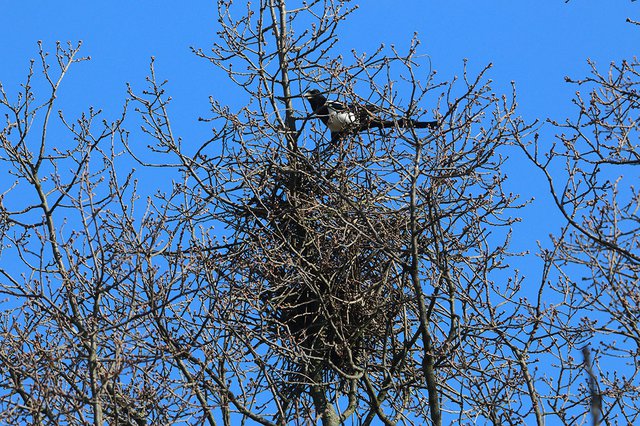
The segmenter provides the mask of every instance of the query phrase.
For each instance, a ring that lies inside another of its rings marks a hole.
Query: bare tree
[[[186,143],[172,131],[168,94],[152,63],[146,87],[131,84],[125,110],[111,123],[93,108],[74,120],[54,111],[61,80],[77,59],[79,46],[59,47],[52,62],[41,47],[39,69],[48,90],[39,104],[33,89],[38,74],[34,63],[16,101],[1,91],[6,123],[0,133],[0,159],[4,164],[0,219],[1,245],[0,292],[6,300],[0,325],[0,420],[9,423],[58,424],[325,424],[539,424],[551,415],[573,425],[601,405],[603,422],[618,417],[633,423],[635,368],[623,384],[600,364],[606,354],[632,360],[636,349],[605,339],[606,351],[595,350],[588,368],[570,358],[574,347],[582,348],[593,335],[618,336],[637,343],[637,296],[628,285],[635,269],[634,209],[606,201],[617,195],[588,175],[584,164],[633,162],[635,121],[627,121],[637,105],[633,83],[599,76],[579,84],[597,84],[618,95],[580,107],[599,137],[589,152],[568,149],[587,141],[581,122],[567,124],[576,137],[561,136],[565,151],[552,150],[543,164],[536,145],[526,146],[531,128],[516,116],[515,92],[496,96],[487,78],[490,64],[473,76],[464,66],[461,78],[438,82],[427,57],[420,56],[417,38],[404,49],[382,47],[372,54],[336,55],[340,24],[355,10],[344,0],[323,0],[285,4],[285,0],[262,0],[253,4],[218,1],[219,42],[210,49],[193,51],[227,74],[244,106],[234,110],[221,99],[211,97],[211,112],[201,120],[213,129],[209,141]],[[536,301],[523,297],[523,279],[511,265],[519,258],[509,252],[510,228],[524,204],[504,190],[503,155],[519,143],[548,177],[556,202],[569,223],[552,250],[544,254],[545,266]],[[368,109],[393,127],[361,131],[331,141],[328,130],[300,96],[309,86],[345,103],[376,105]],[[556,189],[549,164],[561,156],[573,163],[564,193]],[[578,318],[593,309],[610,314],[606,326]],[[571,279],[575,267],[595,271],[586,286]],[[597,385],[620,390],[615,405]],[[412,128],[415,120],[438,121],[435,128]],[[619,224],[606,232],[594,214],[605,208],[599,219]],[[635,66],[625,65],[625,79],[635,73]],[[619,121],[607,128],[605,116]]]
[[[3,168],[2,223],[2,293],[5,299],[2,315],[0,361],[2,365],[1,422],[40,424],[126,422],[164,421],[165,415],[152,415],[144,406],[164,394],[165,385],[151,374],[156,361],[144,353],[145,331],[140,319],[148,315],[149,305],[140,303],[140,274],[152,273],[140,251],[147,242],[134,228],[134,222],[142,220],[141,230],[149,225],[149,215],[134,215],[132,201],[135,197],[135,184],[131,175],[120,169],[114,141],[121,136],[121,117],[110,123],[99,119],[101,112],[91,109],[72,122],[60,112],[54,126],[54,105],[63,78],[73,64],[85,59],[78,57],[79,46],[57,46],[53,69],[41,47],[40,52],[41,82],[36,82],[36,64],[32,62],[27,79],[15,101],[10,101],[3,88],[0,94],[6,121],[0,136]],[[42,101],[38,101],[32,88],[42,84],[49,90]],[[64,136],[51,140],[50,133],[53,129]],[[152,395],[143,396],[154,382]],[[144,386],[140,386],[140,377],[145,377]]]
[[[549,333],[567,336],[553,343],[559,369],[562,373],[550,386],[551,395],[565,395],[548,403],[565,424],[573,424],[590,410],[584,402],[590,400],[595,425],[600,417],[605,424],[621,421],[627,424],[637,423],[639,410],[638,356],[640,347],[640,304],[638,234],[640,230],[637,213],[639,200],[635,185],[640,157],[638,146],[639,114],[639,63],[635,60],[612,65],[607,73],[601,73],[591,61],[591,75],[583,79],[566,81],[588,91],[585,95],[578,91],[573,102],[577,110],[577,117],[563,122],[550,121],[560,132],[547,150],[537,137],[524,151],[547,179],[552,199],[567,224],[553,240],[553,249],[544,252],[545,272],[540,289],[556,302],[547,307],[552,322],[547,325]],[[580,360],[567,356],[589,343],[592,356],[584,356],[585,367]],[[582,405],[584,410],[566,410],[566,405]]]
[[[189,358],[189,376],[211,377],[208,392],[225,396],[214,403],[265,424],[320,418],[324,424],[338,424],[354,416],[367,425],[376,418],[386,423],[431,421],[441,425],[443,401],[464,405],[471,397],[474,376],[460,373],[474,364],[475,352],[497,337],[482,334],[490,325],[476,319],[475,308],[485,312],[492,304],[488,293],[509,296],[512,286],[490,288],[489,276],[501,266],[506,246],[498,237],[489,244],[486,227],[507,226],[511,223],[504,211],[518,206],[501,189],[500,161],[494,150],[511,143],[524,126],[513,117],[515,104],[492,94],[483,73],[472,79],[465,74],[462,83],[436,84],[428,70],[421,81],[415,75],[421,60],[412,44],[407,54],[380,51],[371,56],[354,56],[349,62],[329,56],[337,26],[351,11],[341,2],[321,2],[287,11],[283,2],[263,2],[243,17],[230,5],[220,5],[221,43],[208,52],[196,51],[221,69],[246,93],[248,106],[235,113],[213,101],[212,112],[222,151],[185,156],[167,127],[169,117],[154,106],[163,93],[153,81],[147,96],[131,95],[144,106],[144,118],[160,150],[172,151],[195,185],[193,196],[205,194],[213,206],[213,216],[229,234],[219,253],[223,267],[213,264],[216,290],[224,289],[229,306],[212,321],[224,331],[217,340],[237,349],[237,360],[213,350],[211,356],[225,358],[214,366],[206,356]],[[311,114],[300,114],[302,98],[295,106],[296,98],[309,84],[342,95],[348,102],[366,102],[355,94],[364,93],[388,117],[425,116],[421,106],[430,98],[442,127],[435,132],[400,129],[356,135],[333,145],[327,143],[319,121]],[[298,34],[293,23],[311,19],[316,22]],[[193,336],[191,320],[173,326]],[[256,370],[232,370],[233,363],[256,366]],[[499,408],[489,407],[486,415],[500,418]],[[184,347],[172,340],[167,347]],[[406,92],[406,102],[397,98]]]

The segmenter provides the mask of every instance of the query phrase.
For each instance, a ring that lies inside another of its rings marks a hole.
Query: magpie
[[[343,103],[329,100],[317,89],[312,89],[305,92],[302,96],[309,102],[313,114],[317,116],[331,131],[331,143],[335,142],[346,134],[354,134],[372,128],[384,128],[399,127],[406,128],[410,127],[417,128],[427,128],[434,129],[438,125],[437,121],[419,121],[407,118],[402,118],[398,120],[385,120],[376,115],[382,109],[377,106],[370,104],[351,104],[347,105]]]

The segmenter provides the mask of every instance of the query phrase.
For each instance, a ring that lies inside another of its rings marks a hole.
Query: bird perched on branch
[[[349,134],[354,134],[372,128],[390,128],[395,127],[408,128],[412,127],[417,129],[428,128],[432,129],[437,127],[437,121],[419,121],[407,118],[402,118],[395,120],[386,120],[376,115],[382,110],[378,106],[370,104],[352,104],[348,105],[340,102],[330,101],[317,89],[313,89],[306,92],[302,95],[309,103],[313,112],[331,131],[331,142],[335,142],[344,135]]]

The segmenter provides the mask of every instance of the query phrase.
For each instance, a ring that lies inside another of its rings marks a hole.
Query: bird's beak
[[[307,87],[300,96],[306,99],[309,99],[313,97],[313,94],[310,93],[311,88],[309,87]]]

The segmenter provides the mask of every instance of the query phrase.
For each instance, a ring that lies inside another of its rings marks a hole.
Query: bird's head
[[[306,91],[305,91],[302,96],[307,99],[312,99],[316,98],[321,95],[321,92],[317,89],[311,89]]]

